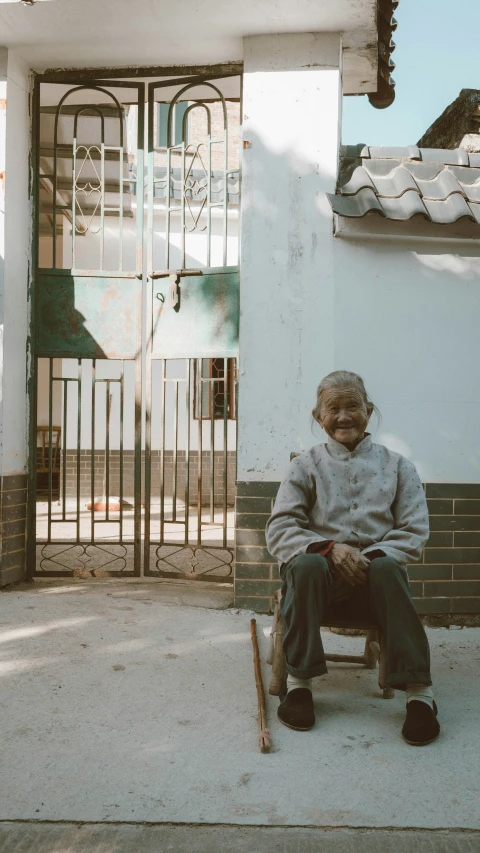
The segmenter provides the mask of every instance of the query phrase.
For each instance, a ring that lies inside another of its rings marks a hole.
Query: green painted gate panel
[[[179,298],[177,306],[172,307],[169,298],[170,278],[154,279],[152,307],[153,335],[152,356],[169,358],[236,355],[238,351],[239,309],[239,277],[237,268],[224,268],[220,269],[203,270],[201,275],[181,275],[178,284]]]
[[[36,293],[36,352],[38,356],[88,358],[133,359],[138,353],[140,342],[142,283],[136,278],[119,277],[79,276],[66,272],[62,275],[49,273],[39,275]]]

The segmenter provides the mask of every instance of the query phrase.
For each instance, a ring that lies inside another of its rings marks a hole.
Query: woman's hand
[[[369,566],[369,561],[361,554],[360,550],[345,544],[335,543],[330,552],[331,558],[334,565],[346,582],[352,585],[360,585],[366,583],[367,579],[367,570]]]

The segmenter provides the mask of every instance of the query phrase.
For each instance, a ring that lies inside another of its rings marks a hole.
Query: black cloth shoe
[[[282,697],[277,713],[279,720],[286,726],[297,731],[307,731],[311,729],[315,722],[312,694],[310,690],[306,688],[296,688]]]
[[[428,704],[419,700],[412,700],[407,702],[406,711],[406,718],[402,730],[403,739],[409,744],[419,746],[428,744],[437,738],[440,731],[440,726],[437,720],[438,709],[434,700],[432,710]]]

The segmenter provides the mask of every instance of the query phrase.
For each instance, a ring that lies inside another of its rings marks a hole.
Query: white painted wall
[[[292,365],[300,374],[305,364],[303,347],[294,353],[296,342],[308,338],[327,321],[332,331],[329,364],[324,367],[317,358],[318,349],[311,347],[308,382],[298,383],[296,393],[292,393],[293,385],[283,387],[284,417],[290,405],[290,417],[286,423],[271,417],[268,431],[262,430],[263,445],[250,448],[244,438],[245,424],[239,434],[239,454],[243,467],[239,479],[281,479],[291,451],[300,451],[327,438],[313,421],[310,413],[316,399],[316,385],[328,371],[343,369],[359,372],[382,415],[380,426],[374,414],[370,426],[374,439],[412,460],[424,482],[480,482],[480,448],[479,443],[480,401],[480,240],[448,240],[432,227],[432,239],[369,234],[365,224],[365,234],[347,238],[332,238],[333,248],[331,295],[331,312],[328,319],[306,303],[300,315],[303,327],[299,337],[298,326],[289,327],[280,317],[272,313],[271,332],[291,354]],[[263,376],[250,388],[249,410],[266,390]],[[243,332],[256,321],[244,314]],[[277,367],[266,359],[263,366],[273,375]],[[241,386],[241,419],[245,408],[245,388]],[[261,469],[257,461],[261,452],[265,461]],[[320,285],[324,273],[319,265]]]
[[[3,349],[4,329],[4,267],[5,245],[5,193],[4,189],[5,183],[6,139],[6,111],[8,51],[0,46],[0,461],[3,456],[3,366],[4,353]]]
[[[30,130],[28,102],[29,79],[27,67],[14,52],[10,50],[3,65],[3,81],[6,85],[5,166],[4,224],[0,223],[0,231],[4,236],[3,259],[3,293],[0,305],[3,310],[0,318],[3,328],[3,376],[1,405],[3,418],[2,450],[0,463],[2,475],[22,473],[26,470],[27,454],[27,430],[26,361],[28,322],[28,267],[30,255],[30,208],[28,196],[29,161],[29,140]],[[2,284],[0,272],[0,289]]]
[[[334,337],[333,241],[331,212],[324,193],[334,190],[337,172],[341,97],[341,39],[339,34],[306,34],[253,37],[244,39],[245,59],[243,132],[244,144],[242,197],[239,422],[238,480],[279,480],[291,451],[305,443],[308,427],[308,408],[319,377],[333,369]]]
[[[372,417],[374,439],[411,458],[425,482],[480,482],[480,237],[470,229],[462,241],[460,224],[443,231],[430,224],[407,223],[395,229],[391,223],[361,220],[361,227],[340,222],[342,236],[333,237],[333,217],[323,194],[335,187],[338,137],[340,70],[334,67],[340,44],[333,37],[305,35],[245,39],[244,136],[248,146],[244,152],[241,251],[241,297],[238,479],[243,480],[281,480],[292,451],[301,451],[327,438],[311,417],[319,381],[333,369],[358,371],[383,416],[380,427]]]
[[[480,244],[478,240],[470,246],[449,241],[364,239],[335,241],[334,369],[351,369],[362,375],[373,400],[382,412],[382,425],[375,432],[376,440],[400,452],[415,463],[422,479],[427,482],[480,482],[480,476]],[[313,386],[305,405],[307,415],[316,394]],[[309,446],[306,433],[303,446]]]

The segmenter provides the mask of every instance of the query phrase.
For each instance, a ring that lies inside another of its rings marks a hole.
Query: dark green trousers
[[[289,674],[305,679],[325,674],[327,670],[320,632],[320,625],[329,625],[329,620],[367,621],[378,625],[386,641],[387,653],[387,685],[403,691],[408,683],[431,684],[429,645],[423,626],[412,602],[406,569],[389,557],[373,559],[368,570],[367,584],[353,587],[349,598],[341,601],[332,600],[332,572],[326,559],[319,554],[303,554],[282,565],[281,574],[283,582],[281,608],[284,623],[283,644]]]

